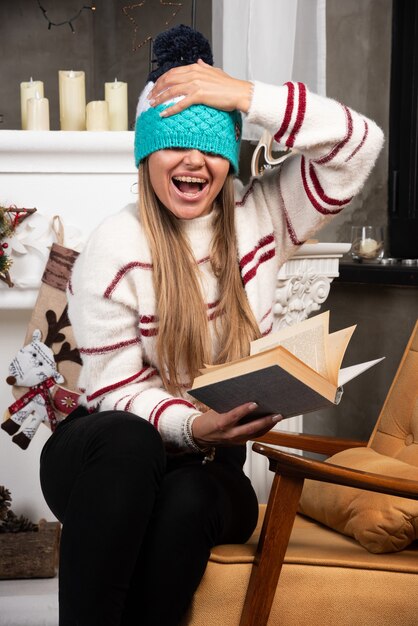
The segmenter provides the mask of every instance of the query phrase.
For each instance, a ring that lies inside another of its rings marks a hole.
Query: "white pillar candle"
[[[85,130],[86,126],[85,118],[86,114],[85,79],[85,73],[82,71],[65,71],[59,70],[59,96],[60,118],[60,124],[61,130]]]
[[[128,111],[127,88],[127,83],[119,81],[115,78],[114,82],[105,83],[105,100],[107,101],[109,108],[109,127],[111,131],[128,130]]]
[[[30,81],[20,83],[21,103],[21,126],[23,130],[26,130],[27,124],[27,99],[34,98],[36,93],[38,93],[40,97],[44,97],[44,85],[42,81],[34,81],[31,76]]]
[[[109,122],[108,103],[105,101],[92,101],[87,104],[86,111],[86,127],[88,131],[105,131],[109,130]]]
[[[49,102],[47,98],[41,97],[37,91],[35,97],[27,100],[27,130],[50,130],[49,117]]]

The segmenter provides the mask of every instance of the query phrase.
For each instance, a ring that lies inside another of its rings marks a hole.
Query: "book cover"
[[[255,402],[259,405],[257,410],[251,412],[251,419],[268,415],[280,413],[285,417],[306,413],[330,406],[332,402],[292,375],[278,365],[273,365],[264,369],[248,373],[190,390],[189,394],[204,404],[218,412],[226,412],[238,406],[248,402]],[[340,395],[337,390],[335,403],[338,403]]]

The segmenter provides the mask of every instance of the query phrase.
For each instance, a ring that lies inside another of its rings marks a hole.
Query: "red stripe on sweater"
[[[331,150],[329,154],[315,161],[318,164],[324,164],[330,161],[340,152],[350,139],[352,135],[353,131],[353,122],[351,112],[349,108],[344,105],[341,105],[345,111],[347,127],[347,131],[344,139],[340,142]]]
[[[148,337],[150,337],[157,336],[159,331],[158,328],[142,329],[141,327],[140,330],[141,336]]]
[[[218,300],[212,303],[208,303],[207,306],[208,309],[210,309],[214,308],[218,306],[220,302],[219,298]]]
[[[364,128],[364,133],[361,141],[358,145],[348,157],[347,156],[346,162],[347,162],[353,158],[362,147],[364,144],[367,138],[368,134],[368,125],[366,121],[367,120],[363,120],[365,129]]]
[[[118,410],[118,405],[125,400],[132,397],[131,394],[127,394],[123,396],[116,401],[113,408],[115,409],[113,410]]]
[[[105,346],[94,348],[79,348],[79,352],[82,354],[94,355],[98,355],[117,350],[140,342],[140,338],[136,336],[136,338]]]
[[[274,135],[274,139],[279,142],[288,128],[292,115],[294,104],[294,95],[295,87],[292,82],[288,82],[284,85],[288,87],[288,93],[287,102],[286,106],[285,113],[281,126],[277,133]]]
[[[153,419],[154,426],[158,429],[158,423],[161,416],[165,410],[171,406],[176,405],[184,405],[189,408],[196,409],[193,405],[185,400],[176,398],[168,399],[162,402],[160,408],[157,410]],[[151,414],[150,417],[151,419]]]
[[[288,234],[292,242],[295,246],[298,246],[303,245],[304,241],[299,240],[297,236],[293,226],[287,213],[286,211],[285,215],[286,219],[286,226]]]
[[[303,83],[297,82],[299,95],[298,100],[298,110],[296,120],[291,133],[288,138],[286,142],[286,146],[293,147],[296,137],[303,123],[306,111],[306,87]]]
[[[262,337],[264,337],[271,333],[273,326],[273,324],[271,324],[269,328],[265,331],[262,333]]]
[[[303,156],[301,159],[301,174],[305,191],[312,205],[316,210],[322,214],[327,215],[335,215],[341,211],[342,209],[331,210],[326,208],[319,204],[319,203],[315,198],[312,193],[308,185],[306,177],[305,168],[305,159]]]
[[[139,317],[139,328],[141,336],[149,337],[158,335],[158,328],[144,328],[140,326],[148,324],[155,324],[159,321],[157,316],[149,315],[144,315]]]
[[[256,265],[244,275],[242,278],[244,286],[253,278],[254,278],[261,264],[262,264],[275,256],[276,252],[275,249],[271,249],[263,254],[259,259]]]
[[[210,261],[210,256],[209,256],[202,258],[203,259],[197,261],[197,265],[200,265],[205,263],[209,261]]]
[[[71,275],[68,281],[68,285],[69,293],[72,295],[74,295],[72,283],[71,279]]]
[[[157,316],[149,315],[142,315],[144,316],[140,316],[139,321],[144,324],[158,322],[158,318]]]
[[[294,229],[288,213],[281,189],[280,181],[279,180],[278,190],[282,205],[285,218],[287,231],[291,241],[292,241],[293,245],[298,246],[303,245],[304,241],[299,240]]]
[[[141,376],[147,371],[149,371],[150,367],[146,367],[139,371],[139,372],[128,378],[98,390],[86,398],[89,402],[107,393],[124,386],[134,381]],[[156,370],[152,368],[148,375],[141,379],[136,382],[144,382],[159,373]]]
[[[309,174],[314,186],[315,190],[322,201],[326,202],[328,204],[335,206],[343,206],[351,201],[352,197],[343,200],[339,200],[330,197],[326,195],[320,183],[313,165],[310,161],[309,170]]]
[[[208,321],[211,321],[215,319],[224,314],[224,309],[219,309],[214,311],[208,315]]]
[[[154,414],[162,404],[167,401],[167,398],[164,398],[158,402],[150,412],[148,420],[151,422],[153,421],[153,416]]]
[[[261,319],[260,322],[261,323],[270,315],[272,311],[272,307],[269,308],[269,309],[264,315]]]
[[[130,411],[132,407],[132,405],[136,398],[144,392],[142,391],[135,393],[126,404],[125,407],[125,411]]]
[[[239,264],[241,270],[250,262],[252,261],[259,250],[274,242],[274,234],[272,233],[259,240],[258,244],[256,245],[254,249],[242,257]]]
[[[234,206],[240,207],[244,205],[248,197],[254,192],[254,188],[256,184],[260,182],[258,178],[254,178],[251,182],[250,186],[246,191],[244,195],[240,201],[236,201]]]
[[[148,270],[153,268],[152,264],[137,262],[131,262],[120,268],[111,282],[104,292],[104,296],[106,299],[110,298],[117,285],[130,270],[138,268]]]

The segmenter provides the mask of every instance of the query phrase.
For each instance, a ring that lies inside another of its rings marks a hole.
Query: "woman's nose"
[[[184,162],[189,166],[199,168],[197,167],[201,167],[205,164],[204,155],[199,150],[195,149],[187,150],[184,156]]]

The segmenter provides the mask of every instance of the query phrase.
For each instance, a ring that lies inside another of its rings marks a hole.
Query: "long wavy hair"
[[[202,367],[213,362],[212,350],[208,325],[208,311],[201,292],[198,275],[199,269],[187,239],[182,233],[179,220],[160,203],[151,185],[147,158],[139,165],[138,200],[140,219],[150,246],[153,265],[153,277],[156,300],[156,312],[159,323],[157,342],[157,355],[160,372],[165,388],[171,393],[182,393],[181,372],[192,381]],[[246,296],[239,270],[234,218],[235,208],[233,177],[229,173],[217,200],[220,206],[215,223],[210,255],[213,271],[219,282],[220,294],[219,308],[220,314],[216,319],[216,331],[221,348],[214,363],[223,363],[248,355],[250,341],[260,336],[259,328]]]

